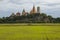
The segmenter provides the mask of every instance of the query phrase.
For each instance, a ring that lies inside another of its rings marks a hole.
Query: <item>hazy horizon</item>
[[[0,0],[0,17],[5,17],[11,15],[12,12],[16,13],[17,12],[22,12],[23,9],[27,10],[25,11],[28,12],[32,9],[33,5],[37,6],[35,7],[40,6],[41,10],[41,13],[47,13],[45,14],[50,15],[54,17],[60,17],[60,0]]]

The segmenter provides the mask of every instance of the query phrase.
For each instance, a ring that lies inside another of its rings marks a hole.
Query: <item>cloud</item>
[[[0,0],[0,17],[4,15],[2,14],[6,14],[4,16],[10,15],[13,11],[15,13],[19,11],[20,12],[22,12],[23,8],[24,9],[29,12],[32,8],[33,5],[37,6],[35,7],[40,6],[41,10],[41,12],[47,13],[49,15],[53,15],[55,17],[58,17],[59,16],[60,17],[59,15],[60,13],[59,9],[60,11],[60,0]],[[55,13],[56,15],[55,16],[53,14]]]
[[[2,0],[0,0],[0,1],[4,1]]]

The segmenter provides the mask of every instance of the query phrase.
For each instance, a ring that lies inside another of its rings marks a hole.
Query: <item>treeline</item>
[[[34,14],[30,14],[23,16],[25,15],[19,16],[12,16],[0,18],[0,23],[60,23],[60,18],[53,18],[52,16],[48,15],[47,15],[43,13],[39,14],[41,13],[36,13]]]

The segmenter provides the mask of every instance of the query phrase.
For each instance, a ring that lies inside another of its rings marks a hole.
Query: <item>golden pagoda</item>
[[[36,10],[34,5],[32,9],[30,12],[30,14],[32,14],[36,13]]]

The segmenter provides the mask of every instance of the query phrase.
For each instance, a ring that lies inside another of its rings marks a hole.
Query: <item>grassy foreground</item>
[[[24,25],[24,26],[17,24],[19,25],[15,25],[9,24],[11,25],[7,24],[9,25],[5,24],[6,25],[2,24],[4,25],[0,24],[0,40],[60,40],[60,23],[59,25],[57,24],[58,25],[55,24],[51,25],[53,24],[47,25],[44,24],[40,25],[36,25],[35,26],[33,25],[28,26],[30,25]]]

